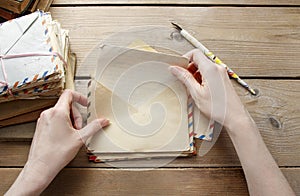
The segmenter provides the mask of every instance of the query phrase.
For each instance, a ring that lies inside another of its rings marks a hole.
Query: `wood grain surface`
[[[246,107],[256,122],[266,144],[277,162],[281,166],[295,166],[300,165],[300,142],[300,135],[298,131],[300,127],[300,109],[298,101],[300,97],[298,90],[300,87],[300,81],[282,80],[245,80],[250,84],[261,92],[258,97],[254,97],[238,85],[233,81],[236,89]],[[240,164],[235,151],[229,138],[224,129],[219,140],[209,153],[204,157],[180,158],[167,165],[173,167],[199,167],[197,166],[208,167],[240,166]],[[23,166],[26,160],[30,145],[30,142],[1,142],[0,145],[2,151],[0,151],[0,166]],[[28,129],[24,128],[13,131],[0,131],[0,139],[7,141],[29,141],[33,134],[33,124],[28,124]],[[86,153],[83,149],[70,165],[76,167],[110,167],[104,164],[94,164],[87,161]],[[87,80],[76,80],[76,90],[86,95]],[[85,108],[80,107],[81,111],[85,115]],[[16,157],[11,159],[8,157]],[[18,139],[16,135],[20,136]]]
[[[50,185],[42,195],[248,195],[247,187],[242,170],[237,168],[185,169],[167,169],[133,170],[111,169],[103,169],[74,168],[70,169],[64,169]],[[2,185],[0,188],[0,192],[4,192],[14,180],[20,171],[18,168],[2,168],[0,171],[0,176],[7,176],[1,180]],[[298,177],[300,174],[300,169],[295,169],[286,168],[281,170],[290,182],[294,190],[300,192],[300,181]]]
[[[127,37],[122,34],[119,37],[114,34],[120,31],[128,31],[136,27],[155,25],[172,29],[169,21],[176,21],[184,27],[226,63],[241,76],[254,77],[300,77],[300,67],[297,60],[297,56],[300,52],[300,9],[296,8],[267,8],[263,7],[259,8],[221,7],[211,7],[207,8],[195,7],[175,7],[133,7],[127,6],[123,7],[111,6],[109,7],[54,7],[50,9],[54,18],[60,21],[63,27],[70,30],[71,46],[74,51],[77,55],[79,68],[77,72],[77,76],[90,74],[91,68],[90,66],[81,67],[85,58],[94,47],[105,39],[111,39],[123,41],[132,37],[130,33]],[[176,43],[176,40],[170,40],[170,34],[162,34],[155,44],[165,46],[170,46],[170,43]],[[179,53],[183,54],[192,48],[183,46],[185,47],[176,48]],[[146,43],[151,42],[152,36],[144,37]],[[118,42],[113,44],[122,44]]]
[[[297,0],[225,0],[227,1],[221,0],[85,0],[87,1],[79,0],[54,0],[53,5],[74,5],[79,4],[100,5],[107,4],[118,5],[122,5],[139,4],[137,5],[149,4],[162,5],[160,4],[169,5],[171,4],[176,5],[181,5],[179,4],[188,5],[239,5],[243,6],[248,5],[300,5],[300,2]]]
[[[296,0],[192,0],[188,1],[180,0],[118,0],[114,1],[106,0],[55,0],[50,10],[54,19],[58,20],[64,28],[70,31],[71,48],[78,56],[78,67],[76,77],[76,90],[86,95],[87,77],[96,64],[85,66],[86,58],[97,44],[104,42],[120,44],[124,44],[131,41],[130,30],[146,26],[164,29],[160,39],[147,38],[143,40],[153,46],[168,47],[175,53],[181,54],[193,48],[182,40],[170,25],[170,21],[176,21],[192,34],[217,55],[252,86],[259,91],[259,96],[254,97],[234,82],[234,86],[246,107],[254,119],[270,151],[297,195],[300,195],[300,121],[299,93],[300,85],[300,67],[298,61],[300,50],[300,1]],[[119,169],[115,168],[110,164],[97,164],[88,162],[84,147],[75,158],[57,177],[42,195],[248,195],[246,183],[239,161],[228,134],[223,130],[217,142],[209,153],[202,157],[178,158],[158,169],[145,168],[141,170],[127,168]],[[35,127],[35,123],[28,123],[0,129],[0,174],[1,178],[0,189],[0,194],[4,193],[15,179],[26,161]],[[156,160],[144,160],[150,166]],[[80,108],[81,112],[85,114],[85,108]],[[201,141],[197,141],[197,146],[201,145]],[[156,35],[155,31],[150,35]]]

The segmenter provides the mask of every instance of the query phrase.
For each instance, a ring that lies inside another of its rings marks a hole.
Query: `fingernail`
[[[179,71],[177,67],[175,66],[171,66],[168,68],[171,73],[175,75],[178,75],[179,73]]]
[[[109,125],[110,123],[109,119],[105,119],[100,122],[100,123],[102,127],[105,127]]]

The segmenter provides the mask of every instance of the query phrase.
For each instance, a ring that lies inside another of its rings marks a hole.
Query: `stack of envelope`
[[[0,24],[0,107],[8,109],[0,111],[0,127],[3,126],[23,122],[19,115],[27,116],[27,122],[38,118],[40,111],[55,104],[55,101],[60,95],[65,88],[74,89],[74,82],[73,82],[76,58],[74,54],[70,52],[68,31],[63,29],[57,21],[53,21],[49,13],[37,12]],[[34,113],[33,117],[28,118],[29,113]]]
[[[54,0],[3,0],[1,1],[0,2],[0,19],[2,18],[8,20],[24,15],[24,13],[30,13],[34,12],[38,10],[48,11],[53,1]]]
[[[185,87],[168,69],[169,66],[174,65],[183,67],[187,67],[189,63],[188,59],[181,56],[159,52],[148,46],[140,48],[114,46],[102,43],[99,47],[95,47],[94,52],[84,66],[89,66],[96,65],[94,70],[91,74],[91,80],[88,85],[88,93],[87,122],[89,123],[98,118],[105,117],[109,119],[111,124],[87,140],[86,144],[89,160],[93,162],[109,162],[115,166],[125,167],[129,166],[137,167],[142,166],[136,162],[131,162],[131,160],[142,160],[138,163],[144,164],[143,159],[162,158],[167,158],[161,162],[172,160],[176,157],[188,157],[196,154],[195,139],[211,140],[213,130],[208,119],[201,116],[195,116],[195,110],[192,98],[188,94]],[[127,165],[133,163],[135,165]]]

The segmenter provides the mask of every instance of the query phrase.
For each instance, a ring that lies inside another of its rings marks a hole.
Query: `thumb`
[[[199,98],[199,88],[200,84],[197,81],[189,71],[183,68],[176,66],[170,66],[169,69],[173,75],[174,75],[186,86],[189,91],[191,95],[194,100],[198,100],[196,99]]]
[[[91,122],[85,126],[85,127],[80,130],[79,129],[79,133],[84,143],[85,143],[88,138],[92,136],[99,131],[104,127],[108,126],[110,124],[109,120],[104,118],[99,118],[101,119],[96,119]]]

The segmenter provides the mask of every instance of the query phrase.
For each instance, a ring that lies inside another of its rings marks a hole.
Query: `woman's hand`
[[[224,125],[225,127],[230,128],[230,126],[237,126],[240,121],[245,119],[249,121],[250,117],[244,107],[233,87],[228,76],[227,72],[225,68],[212,62],[200,51],[200,50],[196,49],[191,51],[184,55],[189,59],[191,63],[187,69],[175,66],[170,66],[170,71],[181,81],[185,84],[195,102],[196,105],[205,116],[218,122]]]
[[[246,178],[250,195],[295,195],[293,191],[268,150],[254,122],[244,107],[234,89],[224,68],[212,62],[199,50],[193,50],[185,55],[190,59],[191,63],[188,70],[178,67],[170,67],[173,74],[186,85],[197,106],[207,117],[217,121],[226,127],[242,165]],[[201,81],[199,76],[196,72],[198,68],[202,76]]]
[[[58,173],[63,168],[75,157],[81,147],[89,137],[93,135],[103,127],[107,126],[110,122],[106,119],[99,119],[95,120],[82,129],[82,118],[77,108],[73,106],[73,103],[78,103],[84,106],[87,106],[87,98],[77,92],[69,90],[65,90],[54,107],[43,112],[38,120],[27,163],[16,181],[7,193],[8,195],[13,194],[17,194],[23,191],[21,194],[38,194],[45,189]],[[73,119],[74,125],[73,124],[71,119]]]

